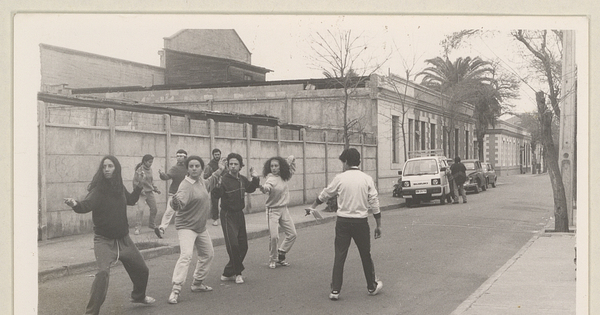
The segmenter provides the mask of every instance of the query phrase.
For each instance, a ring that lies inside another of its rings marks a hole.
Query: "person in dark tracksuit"
[[[92,286],[90,297],[85,314],[99,314],[100,308],[105,300],[109,283],[110,266],[120,260],[133,283],[133,289],[131,293],[131,301],[135,303],[150,304],[154,303],[155,299],[146,295],[146,289],[149,275],[149,271],[141,254],[129,236],[129,226],[127,218],[127,205],[133,205],[138,201],[142,188],[142,183],[138,184],[130,194],[124,186],[121,174],[121,166],[116,157],[108,155],[103,158],[97,171],[88,187],[89,192],[84,200],[78,201],[72,198],[65,198],[64,202],[77,213],[85,213],[92,212],[92,218],[94,226],[94,251],[99,270],[95,276]]]
[[[245,207],[245,194],[254,192],[259,186],[259,180],[258,175],[252,167],[250,170],[252,180],[250,181],[244,176],[240,174],[240,170],[244,166],[242,157],[236,153],[230,153],[226,159],[226,165],[229,171],[223,175],[221,179],[221,186],[217,189],[217,194],[221,200],[221,207],[220,218],[227,251],[230,259],[224,269],[221,279],[223,281],[234,281],[239,284],[243,283],[242,272],[244,270],[243,261],[248,250],[248,243],[245,219],[243,211]]]

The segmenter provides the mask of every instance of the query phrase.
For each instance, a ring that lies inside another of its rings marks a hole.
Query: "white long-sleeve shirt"
[[[366,218],[368,215],[368,210],[371,209],[374,214],[380,213],[378,194],[372,177],[361,171],[356,166],[351,168],[335,176],[331,183],[320,193],[318,199],[323,202],[336,195],[339,195],[337,200],[338,206],[337,216],[351,218]]]

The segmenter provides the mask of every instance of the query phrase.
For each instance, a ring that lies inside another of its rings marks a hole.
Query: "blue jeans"
[[[370,248],[370,230],[367,218],[353,218],[337,217],[335,229],[335,256],[332,277],[331,290],[340,292],[343,281],[343,271],[349,248],[352,238],[358,249],[362,263],[368,291],[376,289],[376,279],[374,265],[371,257]]]
[[[130,296],[134,300],[143,300],[146,296],[146,289],[149,275],[149,271],[141,254],[131,239],[128,235],[121,239],[110,239],[100,235],[95,234],[94,239],[94,251],[99,270],[94,279],[91,290],[90,297],[85,314],[99,314],[100,308],[105,300],[108,288],[110,268],[112,263],[120,260],[133,283],[133,289]]]

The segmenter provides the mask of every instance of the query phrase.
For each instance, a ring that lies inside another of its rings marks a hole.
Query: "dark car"
[[[481,164],[486,178],[486,183],[487,185],[491,185],[492,187],[496,187],[497,176],[493,167],[490,163],[485,162]]]
[[[467,180],[464,184],[465,191],[473,191],[478,194],[481,190],[485,191],[487,188],[486,182],[487,183],[481,163],[479,160],[471,159],[469,160],[463,160],[461,161],[466,168]]]

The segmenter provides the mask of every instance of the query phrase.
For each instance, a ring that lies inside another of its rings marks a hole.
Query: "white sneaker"
[[[235,278],[235,282],[238,284],[243,284],[244,282],[242,275],[237,275]]]
[[[329,295],[330,300],[338,300],[339,298],[339,293],[340,295],[339,291],[331,291],[331,293]]]
[[[368,291],[371,296],[377,295],[381,290],[383,286],[382,280],[376,279],[377,286],[376,287],[373,291]]]
[[[191,287],[191,291],[194,292],[208,292],[213,290],[213,288],[206,285],[202,283],[198,285],[192,285]]]
[[[223,275],[222,274],[220,278],[222,282],[223,281],[235,281],[236,279],[236,277],[234,276],[227,277]]]
[[[146,305],[153,304],[155,301],[155,299],[149,296],[145,296],[143,299],[139,300],[133,300],[132,298],[131,302],[133,303],[148,304]]]
[[[139,235],[140,233],[140,228],[137,228],[136,226],[134,233],[135,235]]]
[[[276,262],[272,261],[269,263],[269,268],[274,269],[276,268]]]
[[[179,292],[177,291],[172,291],[168,299],[168,303],[171,304],[177,304],[178,302]]]
[[[214,226],[218,226],[219,224],[219,220],[217,219],[218,220],[214,220],[212,224]]]

